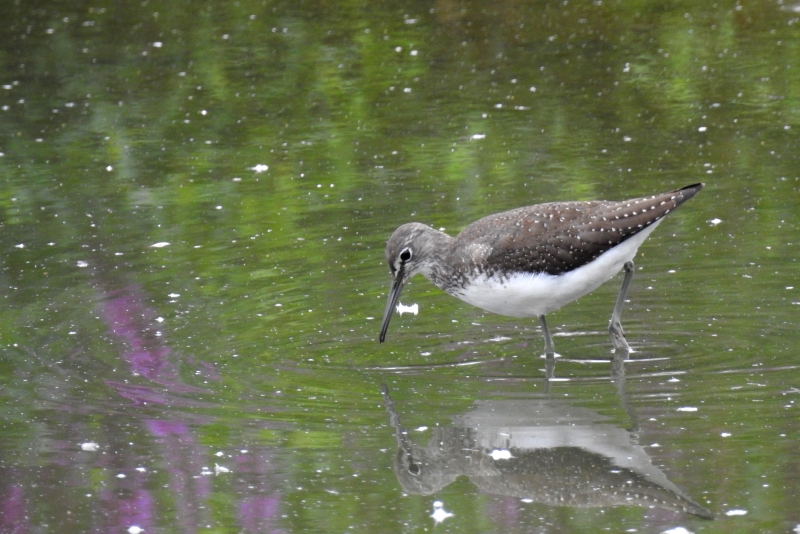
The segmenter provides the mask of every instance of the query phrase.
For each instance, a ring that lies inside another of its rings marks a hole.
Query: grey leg
[[[546,323],[545,316],[541,315],[539,317],[542,330],[545,341],[545,356],[554,356],[554,345]]]
[[[625,300],[633,275],[634,266],[633,261],[625,262],[623,269],[624,273],[624,279],[613,310],[608,329],[615,351],[621,351],[630,352],[631,350],[625,338],[621,323],[621,315]]]

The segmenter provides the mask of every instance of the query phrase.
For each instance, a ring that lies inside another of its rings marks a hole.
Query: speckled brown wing
[[[702,189],[703,184],[695,184],[678,190],[658,195],[621,201],[557,202],[520,208],[486,217],[468,226],[455,239],[454,246],[463,250],[483,251],[485,258],[470,257],[469,253],[461,255],[467,269],[476,265],[475,260],[483,260],[483,269],[486,274],[515,272],[544,273],[555,275],[575,269],[590,262],[605,252],[658,221]]]

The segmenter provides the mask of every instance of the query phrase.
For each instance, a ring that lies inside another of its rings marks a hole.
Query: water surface
[[[797,10],[783,2],[665,4],[657,2],[377,3],[210,2],[137,4],[24,2],[9,6],[0,31],[0,292],[0,532],[623,532],[791,532],[800,529],[798,317],[800,82]],[[420,314],[395,316],[385,345],[376,340],[390,279],[382,250],[394,227],[414,219],[454,234],[480,216],[526,204],[560,200],[620,199],[676,189],[701,180],[707,188],[661,224],[640,250],[623,320],[634,354],[616,359],[605,331],[621,277],[548,317],[559,357],[548,382],[538,322],[490,315],[449,297],[420,277],[408,284],[401,301],[419,305]]]

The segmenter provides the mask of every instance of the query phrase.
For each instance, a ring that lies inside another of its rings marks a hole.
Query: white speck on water
[[[397,46],[396,48],[395,46],[395,52],[402,52],[402,48],[401,46]]]
[[[88,267],[88,263],[86,261],[80,260],[76,262],[77,267],[82,268]]]
[[[669,529],[662,532],[661,534],[693,534],[692,532],[688,530],[683,527],[674,527],[676,528]]]
[[[164,318],[162,317],[157,317],[155,320],[160,323],[164,322]]]
[[[275,307],[282,307],[282,304],[281,303],[277,303],[276,302]]]
[[[649,446],[652,448],[659,448],[661,447],[659,443],[654,443]]]
[[[229,471],[231,470],[227,468],[218,464],[215,464],[215,474],[217,475],[227,473],[231,472]]]
[[[180,297],[180,294],[174,293],[170,293],[168,296],[171,298],[176,298]]]
[[[109,165],[106,168],[107,171],[109,172],[113,171],[113,166]]]
[[[418,315],[419,309],[418,304],[414,304],[409,306],[406,306],[399,302],[396,308],[397,312],[401,315],[405,313],[410,313],[414,315]]]
[[[521,499],[521,502],[526,503],[532,503],[533,501],[533,499],[529,498],[525,498]]]
[[[742,509],[732,509],[725,512],[726,517],[727,516],[743,516],[747,514],[747,511]]]
[[[421,356],[429,356],[433,353],[429,352],[423,352],[422,351]]]
[[[121,479],[127,478],[126,477],[126,475],[124,473],[120,473],[116,475],[116,478]]]
[[[443,503],[440,501],[435,501],[433,504],[434,510],[430,517],[432,517],[437,524],[453,516],[454,514],[446,511],[443,507]]]
[[[144,532],[144,529],[138,526],[135,525],[128,527],[127,532],[130,534],[140,534]]]
[[[411,52],[410,50],[410,55],[412,56],[416,56],[418,55],[418,51],[416,50],[412,50]]]
[[[669,379],[668,382],[680,382],[680,379],[673,377]]]
[[[25,248],[25,245],[23,244],[19,244],[15,245],[15,249],[16,248],[22,249]]]
[[[715,218],[708,221],[712,226],[715,226],[721,223],[722,221],[722,220],[718,218]]]
[[[163,45],[163,43],[159,41],[155,41],[157,42],[153,42],[152,45],[155,48],[161,48]]]
[[[81,444],[81,448],[83,451],[87,451],[92,452],[99,450],[99,444],[95,442],[86,442]]]
[[[268,165],[262,164],[258,164],[253,167],[252,167],[248,170],[253,170],[254,172],[259,173],[265,172],[269,169]]]
[[[405,93],[408,93],[412,92],[412,89],[409,87],[407,87],[403,89],[404,94]]]
[[[699,408],[695,407],[686,406],[684,407],[679,407],[677,410],[677,411],[682,412],[697,412]]]
[[[514,458],[514,457],[509,450],[502,449],[494,449],[490,454],[493,460],[497,461],[498,460],[508,460]]]
[[[707,127],[705,126],[701,126],[699,127],[698,128],[698,132],[705,132],[707,131]]]
[[[676,273],[676,270],[671,269],[667,271],[669,274],[673,274]]]
[[[484,134],[475,134],[471,136],[471,139],[476,140],[478,140],[485,139],[486,135]]]
[[[170,242],[158,242],[151,245],[149,246],[152,248],[162,248],[170,245]]]
[[[727,432],[723,432],[719,435],[724,438],[729,437],[733,434]]]
[[[221,210],[224,208],[220,205],[218,205],[214,208],[217,210]]]
[[[418,432],[423,432],[429,429],[428,428],[427,426],[421,426],[415,429],[414,430]]]
[[[632,141],[632,137],[628,136],[624,136],[623,139],[624,142],[628,142]]]

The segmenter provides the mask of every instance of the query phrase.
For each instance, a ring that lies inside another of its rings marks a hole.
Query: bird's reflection
[[[639,431],[639,421],[638,414],[635,409],[631,406],[625,386],[625,362],[630,360],[631,351],[623,348],[617,348],[610,360],[610,375],[616,386],[621,405],[630,419],[630,423],[629,432],[636,433]],[[554,355],[546,355],[545,360],[545,372],[544,393],[549,394],[552,383],[555,378],[555,359]]]
[[[666,508],[709,519],[714,518],[709,511],[692,500],[655,467],[642,447],[635,444],[627,430],[602,422],[603,417],[590,410],[550,400],[497,400],[477,401],[471,411],[456,417],[451,427],[437,427],[426,446],[415,444],[401,424],[399,416],[387,388],[382,386],[384,401],[396,434],[398,448],[394,463],[395,472],[405,492],[428,495],[441,490],[460,476],[465,476],[484,493],[529,499],[552,506],[597,507],[628,505]]]

